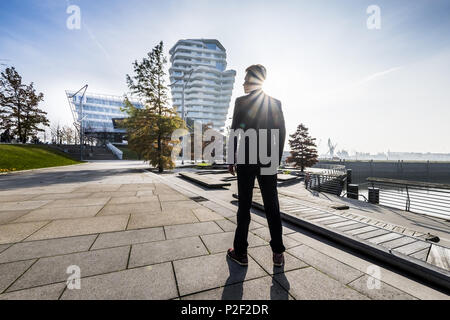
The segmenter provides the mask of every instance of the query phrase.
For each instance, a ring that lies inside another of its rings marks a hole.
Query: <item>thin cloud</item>
[[[339,94],[346,91],[357,88],[358,87],[374,80],[380,78],[398,70],[403,69],[401,68],[403,67],[399,66],[398,67],[394,67],[380,72],[377,72],[366,77],[358,81],[351,83],[350,84],[346,86],[329,92],[324,95],[326,96],[338,94]]]
[[[359,85],[373,80],[386,75],[390,73],[394,72],[402,68],[402,67],[398,66],[400,67],[395,67],[388,69],[387,70],[375,73],[365,78],[357,83]]]

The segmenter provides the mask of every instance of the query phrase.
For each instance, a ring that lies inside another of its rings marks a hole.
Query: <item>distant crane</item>
[[[333,145],[330,138],[328,140],[328,147],[329,149],[328,154],[332,160],[334,157],[334,153],[337,146],[337,143]]]

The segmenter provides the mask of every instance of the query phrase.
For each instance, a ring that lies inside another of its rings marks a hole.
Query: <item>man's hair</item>
[[[267,73],[266,69],[263,65],[259,64],[255,64],[257,65],[252,65],[246,69],[246,73],[250,74],[251,76],[256,78],[257,79],[262,82],[266,79],[266,75]]]

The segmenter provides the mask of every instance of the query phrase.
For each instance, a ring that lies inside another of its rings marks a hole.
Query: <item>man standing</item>
[[[228,170],[233,176],[237,171],[237,177],[239,200],[239,206],[237,214],[237,227],[233,244],[234,248],[228,250],[227,256],[237,263],[244,266],[248,266],[247,250],[248,244],[247,240],[249,224],[251,220],[250,213],[255,178],[257,178],[262,196],[267,220],[269,225],[271,239],[270,243],[273,253],[273,262],[275,266],[281,267],[284,263],[284,253],[285,249],[282,238],[282,229],[277,190],[277,169],[282,156],[286,133],[284,119],[280,101],[269,96],[263,92],[262,87],[263,83],[266,78],[266,70],[263,65],[253,65],[246,69],[245,81],[243,85],[246,95],[236,99],[228,149],[233,148],[231,152],[235,162],[229,165]],[[266,163],[268,150],[274,151],[278,154],[271,154],[271,159],[277,163]],[[252,137],[256,137],[256,141],[250,141]],[[266,170],[269,166],[276,170]],[[236,145],[239,136],[239,149]],[[262,139],[263,135],[266,140]]]

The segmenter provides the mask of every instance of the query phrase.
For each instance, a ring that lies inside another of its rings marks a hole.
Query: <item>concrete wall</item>
[[[327,161],[326,160],[318,162],[322,164],[337,164],[344,165],[348,169],[352,169],[352,183],[360,183],[365,182],[367,177],[373,177],[397,179],[442,183],[450,184],[450,162],[418,162],[412,161],[408,162],[388,161],[357,161],[353,160],[341,161]]]

